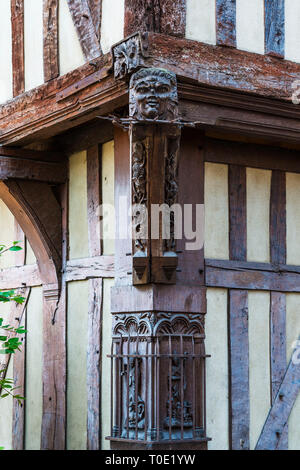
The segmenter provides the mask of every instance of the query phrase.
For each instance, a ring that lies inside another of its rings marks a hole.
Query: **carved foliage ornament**
[[[148,48],[147,39],[147,33],[140,33],[132,36],[118,44],[112,49],[114,62],[114,73],[115,79],[122,79],[144,65],[144,59],[147,55],[145,50]]]
[[[176,75],[164,69],[152,68],[146,68],[138,71],[131,77],[130,86],[130,116],[138,120],[156,119],[163,120],[175,120],[178,115],[178,105],[177,82]]]

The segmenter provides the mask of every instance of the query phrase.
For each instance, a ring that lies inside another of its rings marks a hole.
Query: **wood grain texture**
[[[231,260],[238,260],[245,261],[247,257],[247,225],[246,202],[246,168],[238,165],[229,165],[229,171],[228,175],[229,181],[229,255]]]
[[[204,172],[203,149],[203,137],[200,132],[193,130],[185,130],[182,134],[181,140],[179,161],[178,178],[178,202],[183,208],[185,204],[204,204]],[[185,250],[185,245],[188,241],[183,235],[182,239],[177,240],[177,250],[183,252],[178,254],[179,262],[178,266],[181,271],[177,273],[177,284],[193,284],[204,285],[204,249],[190,250]],[[195,209],[193,212],[193,220],[195,225]]]
[[[270,255],[271,263],[276,264],[286,264],[286,176],[284,172],[276,171],[272,171],[271,189],[270,212]]]
[[[59,0],[43,0],[43,52],[44,74],[44,81],[46,82],[55,78],[59,75],[59,63],[58,40],[58,16]]]
[[[248,326],[248,295],[247,291],[239,290],[229,290],[229,369],[230,373],[229,377],[230,389],[230,446],[232,450],[248,450],[250,445],[249,435],[250,419],[249,375],[249,349]]]
[[[216,0],[216,24],[217,44],[220,45],[232,47],[236,47],[236,0]]]
[[[42,284],[38,267],[36,264],[32,265],[8,268],[0,270],[0,290],[11,289],[15,289],[24,286],[32,286],[30,287],[38,286]]]
[[[102,9],[102,0],[88,0],[89,10],[90,8],[91,15],[95,30],[97,36],[100,43],[101,29]]]
[[[103,280],[101,279],[93,279],[89,281],[89,295],[88,318],[88,339],[87,362],[87,386],[88,404],[87,427],[87,450],[99,450],[101,443],[101,401],[100,397],[101,383],[101,367],[102,361],[101,352],[102,322],[102,292]]]
[[[260,436],[256,445],[256,450],[275,450],[279,449],[281,439],[289,417],[299,393],[300,387],[300,369],[298,361],[299,359],[294,363],[292,358],[285,372],[284,377],[281,383],[277,394],[268,415]]]
[[[64,272],[66,282],[96,278],[110,278],[114,277],[115,273],[115,260],[114,256],[108,256],[104,255],[98,257],[88,258],[69,260],[66,265]]]
[[[284,58],[285,46],[285,4],[284,0],[265,0],[265,52],[266,54],[281,58]]]
[[[9,157],[0,156],[0,179],[4,180],[8,178],[13,178],[25,180],[29,180],[42,181],[52,183],[64,183],[67,177],[66,165],[62,163],[56,163],[40,162],[32,160],[25,160]]]
[[[17,96],[23,93],[25,88],[25,84],[24,65],[25,61],[24,44],[24,0],[11,0],[11,11],[12,33],[12,58],[13,80],[13,97]]]
[[[124,35],[125,37],[139,31],[151,31],[179,37],[185,37],[186,15],[186,0],[125,0],[125,16]]]
[[[87,197],[88,232],[89,248],[89,253],[90,257],[99,256],[101,255],[101,245],[100,222],[101,186],[100,188],[101,174],[101,151],[98,145],[96,145],[87,149],[87,186],[88,190]]]
[[[101,55],[101,50],[98,36],[95,27],[93,17],[94,19],[94,14],[92,15],[89,5],[88,0],[67,0],[68,2],[69,8],[77,33],[84,55],[87,61],[91,60]]]
[[[270,315],[270,359],[271,391],[271,405],[274,403],[285,373],[286,369],[286,298],[285,294],[277,292],[271,292]],[[278,450],[288,450],[288,425],[286,424],[282,432],[281,438],[278,446]]]

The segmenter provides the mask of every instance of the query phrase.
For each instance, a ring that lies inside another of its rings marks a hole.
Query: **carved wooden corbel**
[[[176,270],[178,262],[176,251],[175,227],[174,212],[169,211],[176,202],[178,190],[177,179],[178,163],[181,129],[177,122],[178,110],[177,82],[175,74],[163,69],[149,68],[144,68],[132,75],[130,83],[130,116],[133,120],[130,128],[131,150],[133,223],[133,285],[144,284],[151,282],[171,284],[176,282]],[[159,224],[159,208],[163,209],[167,230],[163,231],[163,224]]]
[[[115,45],[112,49],[112,53],[114,64],[114,76],[117,80],[126,78],[127,76],[129,79],[130,74],[136,71],[140,68],[145,66],[145,61],[148,55],[148,37],[147,33],[136,33]]]

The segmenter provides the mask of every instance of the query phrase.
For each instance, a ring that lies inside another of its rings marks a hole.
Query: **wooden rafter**
[[[69,8],[77,33],[84,55],[87,61],[95,58],[101,55],[101,49],[99,39],[99,34],[95,27],[95,10],[92,15],[90,8],[88,0],[67,0],[68,2]]]
[[[59,75],[59,64],[58,41],[58,10],[59,0],[43,0],[43,28],[44,72],[44,78],[45,82],[55,78]]]
[[[0,179],[3,180],[10,178],[40,181],[52,183],[62,183],[66,181],[67,175],[66,165],[62,163],[56,163],[42,162],[31,160],[8,157],[1,156],[1,149],[0,152]]]

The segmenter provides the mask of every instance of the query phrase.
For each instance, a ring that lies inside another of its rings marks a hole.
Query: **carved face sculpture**
[[[130,87],[130,115],[138,119],[160,119],[167,120],[177,118],[177,108],[178,104],[176,75],[174,74],[162,69],[143,69],[132,76]]]

